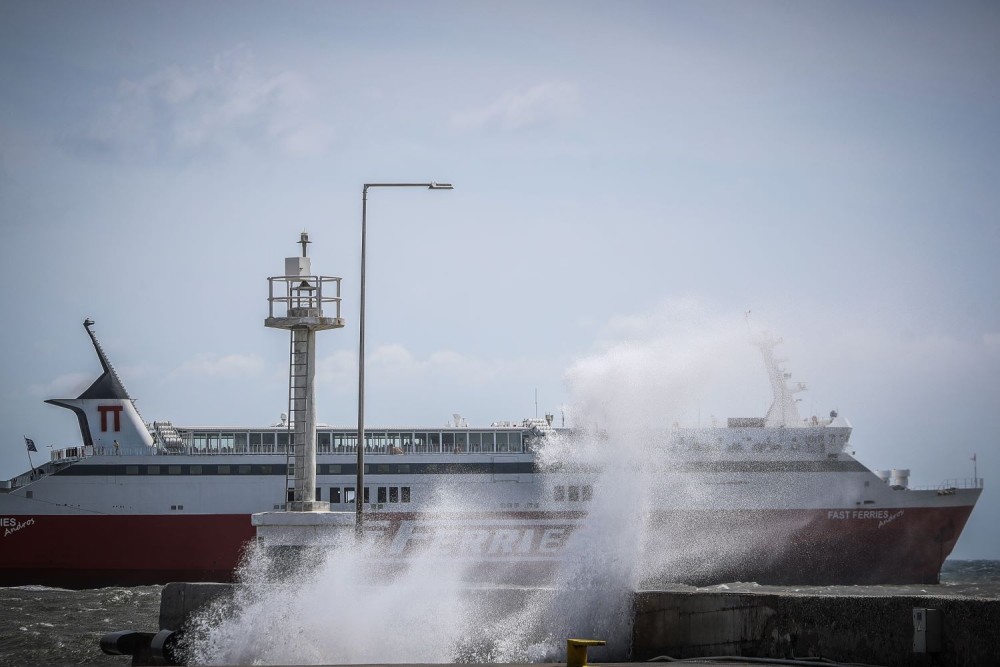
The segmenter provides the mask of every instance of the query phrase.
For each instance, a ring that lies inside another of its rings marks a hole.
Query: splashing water
[[[568,373],[578,428],[573,434],[549,435],[536,451],[537,467],[559,472],[544,477],[546,497],[552,498],[552,484],[591,485],[594,498],[579,526],[568,538],[565,554],[545,588],[487,588],[472,586],[482,565],[466,558],[461,549],[429,549],[400,563],[385,559],[384,545],[374,540],[357,543],[352,532],[302,554],[312,564],[295,574],[276,577],[281,557],[258,546],[250,550],[240,571],[235,601],[202,614],[189,634],[189,653],[192,664],[302,664],[542,662],[563,659],[566,637],[607,639],[611,657],[626,659],[630,634],[632,593],[651,573],[663,571],[680,554],[669,528],[652,519],[652,507],[662,499],[655,468],[648,465],[649,455],[704,385],[707,369],[722,366],[728,341],[700,326],[666,336],[647,333],[644,338],[611,344],[603,352],[577,363]],[[428,515],[456,516],[483,509],[469,502],[475,491],[468,485],[458,489],[440,488]],[[698,489],[673,489],[678,493],[705,493]]]

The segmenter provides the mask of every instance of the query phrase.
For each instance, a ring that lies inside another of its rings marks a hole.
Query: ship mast
[[[773,402],[766,415],[766,427],[800,426],[802,421],[797,408],[795,394],[802,391],[806,390],[806,385],[800,381],[791,386],[787,383],[792,374],[787,372],[779,365],[786,360],[775,358],[774,348],[782,342],[782,338],[775,338],[766,332],[762,332],[757,338],[756,343],[761,352],[771,385],[773,394]]]

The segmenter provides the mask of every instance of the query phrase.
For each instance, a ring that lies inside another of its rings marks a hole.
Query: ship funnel
[[[892,469],[891,472],[890,485],[895,489],[906,489],[908,486],[908,482],[910,473],[910,469]]]

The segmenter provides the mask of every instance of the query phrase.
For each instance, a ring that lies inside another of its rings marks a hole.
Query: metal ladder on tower
[[[301,452],[305,443],[307,387],[309,372],[309,360],[308,347],[309,331],[293,329],[290,337],[289,360],[288,409],[287,427],[288,431],[288,444],[286,448],[285,505],[287,510],[291,490],[294,495],[294,490],[289,488],[289,481],[292,477],[297,453]],[[291,500],[301,500],[292,496]]]

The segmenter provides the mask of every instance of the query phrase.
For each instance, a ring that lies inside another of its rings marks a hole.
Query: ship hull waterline
[[[660,511],[647,518],[642,576],[651,581],[702,585],[735,581],[755,581],[762,584],[934,584],[972,510],[970,506],[873,510],[816,509],[812,510],[708,510]],[[9,525],[0,536],[0,586],[39,585],[72,588],[161,584],[173,581],[232,581],[246,547],[256,538],[249,515],[144,515],[96,516],[36,514],[4,517]],[[517,511],[474,515],[381,512],[370,523],[385,561],[402,565],[418,554],[465,564],[471,583],[550,585],[568,550],[591,544],[585,531],[592,530],[582,513]]]

